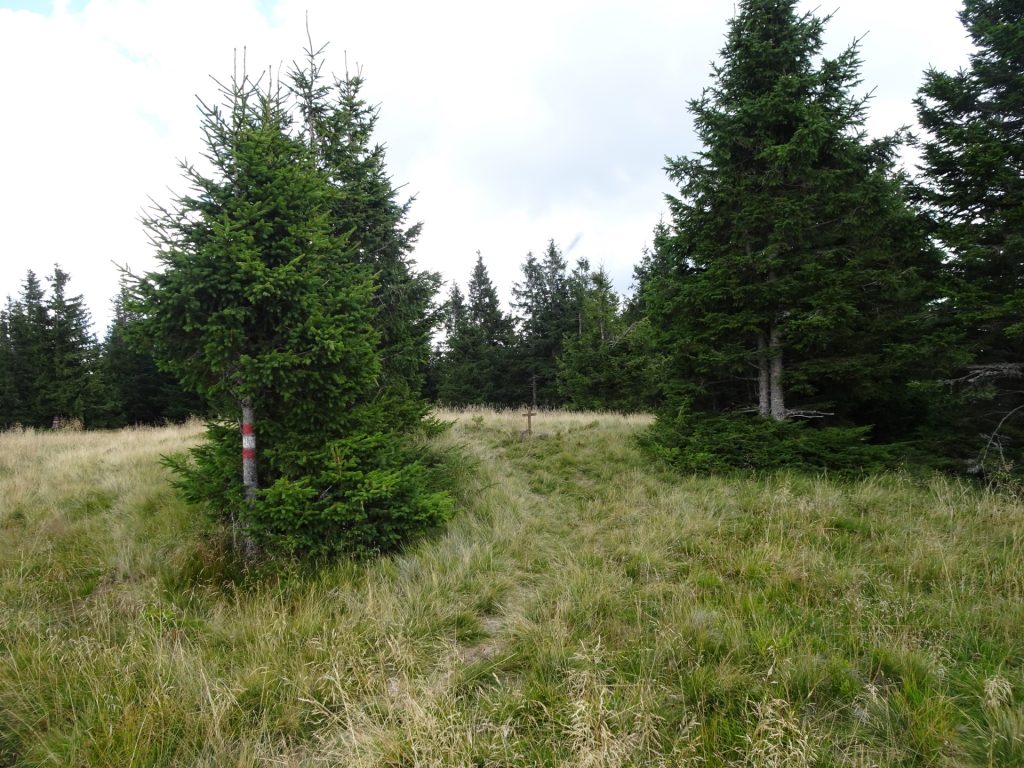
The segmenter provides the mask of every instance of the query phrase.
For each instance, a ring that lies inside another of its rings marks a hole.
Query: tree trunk
[[[768,355],[770,359],[770,417],[777,421],[786,421],[786,410],[784,400],[783,377],[783,362],[781,336],[778,326],[773,324],[770,330]]]
[[[757,342],[758,346],[758,358],[757,356],[759,393],[758,407],[759,415],[765,419],[771,416],[770,385],[771,374],[768,356],[768,345],[764,331],[758,334]]]
[[[241,401],[242,417],[241,431],[242,435],[242,474],[245,498],[251,504],[258,488],[258,481],[256,461],[256,446],[254,426],[254,410],[250,398],[246,398]]]
[[[245,398],[241,401],[242,419],[241,429],[242,443],[242,474],[244,494],[247,504],[251,506],[254,502],[258,484],[258,480],[256,460],[256,446],[254,424],[254,410],[250,398]],[[232,533],[236,549],[242,552],[245,559],[252,561],[258,552],[255,543],[244,528],[240,520],[231,515]]]

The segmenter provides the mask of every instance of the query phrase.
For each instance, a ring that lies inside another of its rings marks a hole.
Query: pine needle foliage
[[[9,296],[0,317],[0,426],[48,427],[71,423],[90,426],[97,425],[99,393],[96,380],[98,348],[91,330],[91,319],[82,296],[69,296],[70,275],[55,264],[53,272],[47,279],[50,285],[49,295],[33,271],[27,271],[19,296],[14,300]]]
[[[526,375],[517,376],[514,320],[502,310],[497,291],[489,275],[482,255],[478,252],[464,298],[456,285],[451,288],[446,308],[447,338],[438,362],[438,399],[449,406],[521,403],[527,401],[529,381]]]
[[[671,412],[687,401],[697,413],[751,413],[778,421],[823,416],[834,426],[873,426],[875,439],[886,441],[904,438],[920,418],[923,406],[910,383],[934,372],[942,348],[929,309],[938,292],[939,256],[906,201],[905,182],[894,166],[901,135],[872,140],[865,135],[866,98],[857,96],[860,63],[855,43],[832,59],[823,55],[823,34],[828,19],[797,11],[795,0],[744,0],[738,6],[709,89],[689,104],[703,149],[693,157],[669,159],[667,170],[680,192],[669,198],[672,225],[659,237],[657,258],[648,265],[643,299],[669,361]]]
[[[147,221],[164,268],[139,280],[137,289],[159,360],[186,385],[203,395],[218,418],[209,425],[205,441],[188,455],[169,460],[185,496],[243,532],[246,540],[275,551],[321,556],[342,551],[365,553],[395,549],[412,534],[443,521],[449,506],[446,495],[426,488],[426,468],[376,395],[381,368],[374,308],[375,278],[346,234],[338,234],[332,217],[340,191],[319,165],[314,151],[295,129],[284,89],[242,76],[223,88],[223,105],[200,105],[209,172],[182,165],[192,192]],[[238,419],[243,402],[255,410],[260,488],[252,500],[243,498]]]
[[[954,73],[928,69],[916,103],[919,122],[927,134],[918,142],[923,156],[916,192],[922,210],[950,255],[949,266],[955,280],[945,308],[961,339],[965,363],[956,379],[968,386],[968,401],[949,414],[955,451],[976,457],[979,470],[1001,471],[1024,459],[1021,411],[1024,407],[1020,384],[1024,351],[1024,98],[1024,5],[1014,0],[966,0],[960,17],[975,47],[967,68]]]
[[[387,170],[385,146],[374,139],[380,108],[368,102],[362,93],[366,82],[361,69],[347,70],[343,78],[329,77],[324,73],[326,45],[315,51],[311,42],[303,63],[294,65],[289,75],[289,89],[301,116],[301,131],[319,167],[335,189],[329,207],[331,234],[348,240],[355,260],[374,275],[372,324],[378,334],[377,349],[381,364],[375,397],[389,410],[391,420],[406,429],[416,429],[430,409],[423,393],[431,351],[431,339],[440,318],[433,302],[442,281],[437,273],[418,269],[411,255],[423,223],[408,221],[413,198],[402,200]]]

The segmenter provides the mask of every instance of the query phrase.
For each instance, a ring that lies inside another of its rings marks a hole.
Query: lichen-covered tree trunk
[[[768,354],[770,366],[770,417],[778,422],[786,420],[786,410],[784,396],[783,379],[784,371],[781,338],[781,334],[777,325],[773,324],[770,330]]]
[[[759,391],[758,410],[760,417],[769,418],[771,414],[771,374],[768,353],[768,345],[765,332],[760,332],[757,339],[758,349],[757,361],[758,367],[758,379]]]
[[[767,334],[763,332],[759,333],[757,339],[758,388],[758,414],[764,418],[771,418],[777,421],[784,421],[787,417],[783,383],[784,369],[781,340],[781,333],[774,323]]]

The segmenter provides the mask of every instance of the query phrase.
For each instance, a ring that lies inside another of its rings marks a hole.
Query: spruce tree
[[[413,199],[402,200],[387,171],[384,145],[373,141],[380,108],[367,103],[361,94],[365,81],[360,70],[331,81],[323,74],[324,48],[316,51],[309,47],[304,65],[294,67],[290,80],[302,114],[304,134],[320,166],[336,189],[330,211],[332,234],[347,237],[357,260],[370,268],[374,276],[373,324],[379,336],[378,347],[381,365],[378,381],[378,398],[394,419],[401,419],[407,429],[417,425],[429,409],[423,390],[437,319],[433,302],[440,285],[440,275],[417,269],[411,254],[422,227],[421,223],[407,223]]]
[[[690,105],[703,148],[695,157],[670,160],[667,169],[680,192],[670,199],[671,231],[662,235],[657,262],[650,265],[643,297],[670,364],[674,401],[705,412],[752,411],[774,421],[829,415],[835,424],[877,424],[879,436],[893,437],[909,430],[920,408],[907,384],[929,368],[928,302],[935,297],[939,259],[905,201],[903,180],[893,167],[899,137],[868,140],[863,129],[866,100],[851,93],[859,84],[859,62],[855,44],[832,59],[821,56],[825,19],[796,12],[796,0],[741,0],[708,90]]]
[[[925,215],[934,223],[936,235],[949,251],[955,288],[943,308],[950,314],[963,342],[965,356],[972,365],[959,373],[960,380],[977,385],[973,393],[981,399],[951,415],[961,429],[958,442],[972,452],[995,458],[1001,448],[1007,461],[1024,457],[1024,436],[1020,419],[1010,418],[1024,407],[1020,382],[1024,374],[1024,125],[1024,4],[1003,0],[966,0],[960,17],[975,47],[968,68],[951,74],[929,69],[916,102],[919,122],[928,134],[920,143],[922,158],[917,192]],[[976,436],[980,431],[988,435],[979,446]],[[1016,446],[1006,441],[1016,437]]]
[[[104,340],[98,367],[99,389],[102,400],[96,405],[101,409],[104,426],[116,427],[141,424],[150,425],[182,421],[193,415],[201,415],[205,410],[201,401],[195,394],[186,392],[172,375],[159,369],[146,343],[145,320],[133,307],[130,286],[124,280],[113,302],[113,317]]]
[[[448,296],[442,307],[441,313],[442,317],[442,326],[447,340],[451,340],[466,322],[467,314],[465,299],[457,283],[453,283],[450,288]],[[450,348],[446,340],[445,348]]]
[[[450,389],[445,393],[446,397],[442,398],[441,394],[442,386],[449,387],[454,381],[448,376],[454,359],[450,356],[452,350],[451,343],[464,326],[466,318],[465,299],[457,283],[453,282],[449,289],[448,296],[439,308],[440,328],[443,333],[437,344],[432,350],[425,392],[429,400],[436,402],[444,402],[451,405],[456,404],[456,400],[448,399],[455,393]]]
[[[653,411],[659,404],[657,368],[660,358],[654,345],[650,322],[627,305],[620,312],[620,299],[613,289],[610,277],[603,268],[592,270],[587,261],[581,259],[573,271],[570,282],[574,305],[578,307],[572,330],[563,336],[563,350],[558,360],[557,383],[565,406],[574,409],[631,412]]]
[[[563,334],[562,349],[558,359],[557,384],[565,403],[571,408],[591,410],[621,410],[621,381],[619,377],[624,371],[613,363],[614,343],[622,333],[618,308],[620,301],[612,288],[610,279],[604,269],[582,273],[576,269],[573,282],[578,306],[572,329]]]
[[[28,270],[18,299],[8,297],[6,306],[0,315],[0,367],[0,391],[3,401],[0,411],[0,424],[42,428],[77,422],[90,426],[103,426],[102,419],[98,419],[96,380],[97,346],[91,331],[91,321],[82,297],[66,294],[71,276],[55,264],[53,275],[48,279],[52,288],[48,297],[34,271]]]
[[[186,459],[172,462],[186,496],[242,530],[248,539],[285,550],[315,554],[342,550],[364,552],[394,549],[412,533],[437,523],[446,514],[447,498],[424,487],[424,467],[395,433],[398,427],[376,400],[379,362],[372,271],[358,258],[356,246],[335,229],[333,217],[338,192],[308,144],[294,131],[291,114],[282,92],[242,78],[225,89],[225,107],[201,105],[210,175],[186,165],[182,166],[193,193],[180,198],[171,209],[159,211],[148,221],[164,269],[145,275],[136,288],[159,362],[207,401],[219,419],[210,424],[205,442]],[[255,450],[245,426],[255,421]]]
[[[540,261],[530,252],[522,266],[523,280],[513,286],[513,306],[520,312],[521,322],[516,361],[522,372],[516,377],[521,380],[531,380],[536,376],[538,403],[548,406],[559,406],[562,401],[557,385],[557,361],[562,352],[563,337],[573,326],[575,317],[565,259],[552,239]]]
[[[7,425],[18,424],[27,427],[51,427],[53,415],[44,395],[51,375],[48,347],[49,318],[47,313],[45,293],[39,280],[33,271],[29,270],[26,274],[19,297],[12,301],[9,297],[5,312],[7,329],[7,353],[9,357],[8,383],[11,393],[11,401],[7,408]]]
[[[461,293],[454,287],[450,295],[448,314],[452,328],[446,341],[440,368],[438,393],[440,401],[452,405],[484,404],[505,405],[528,401],[529,381],[513,375],[514,327],[512,319],[501,310],[499,298],[479,251],[467,288],[467,297],[463,307]]]
[[[18,393],[14,376],[15,358],[14,348],[11,337],[11,324],[13,303],[9,296],[6,306],[0,310],[0,429],[5,429],[16,423],[16,415],[19,406],[18,399]]]
[[[96,342],[91,332],[91,320],[82,296],[68,296],[66,291],[71,276],[55,265],[53,275],[48,279],[51,285],[50,296],[46,304],[46,380],[40,388],[41,406],[46,413],[52,414],[51,421],[63,422],[69,420],[88,422],[94,396],[93,379],[96,363]]]

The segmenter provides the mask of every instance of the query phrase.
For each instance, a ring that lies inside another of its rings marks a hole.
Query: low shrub
[[[261,476],[270,476],[251,504],[242,497],[237,427],[229,424],[210,424],[205,441],[188,453],[164,460],[175,473],[175,485],[189,502],[205,508],[213,518],[227,524],[264,552],[275,555],[320,557],[340,554],[371,555],[395,550],[407,541],[447,521],[453,505],[443,476],[434,466],[435,457],[411,444],[409,436],[390,433],[366,434],[331,440],[318,449],[310,448],[303,452],[301,444],[270,443],[261,468]]]
[[[652,455],[686,473],[712,473],[739,470],[770,470],[789,469],[833,472],[844,475],[861,475],[891,467],[897,463],[897,446],[875,445],[868,442],[871,427],[849,427],[827,426],[801,421],[781,422],[745,414],[700,414],[681,409],[677,412],[660,414],[654,425],[640,436],[641,445]]]

